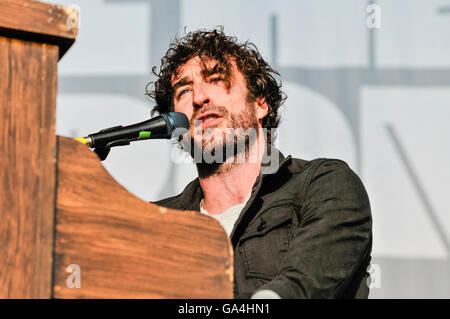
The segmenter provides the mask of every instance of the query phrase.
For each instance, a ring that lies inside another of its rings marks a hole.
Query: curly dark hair
[[[253,43],[247,41],[239,44],[236,37],[226,36],[222,27],[210,31],[201,31],[190,32],[183,37],[175,39],[162,59],[160,70],[156,73],[156,65],[152,69],[153,73],[158,79],[154,82],[150,82],[146,87],[146,93],[156,104],[152,111],[153,116],[156,112],[160,114],[173,111],[174,107],[173,102],[172,76],[177,74],[180,67],[192,58],[196,57],[213,59],[217,62],[216,66],[225,74],[230,74],[230,58],[234,59],[238,69],[242,72],[246,80],[249,92],[248,101],[253,101],[257,98],[264,98],[268,105],[268,115],[262,120],[262,127],[268,129],[267,138],[267,143],[271,143],[272,137],[271,128],[277,128],[280,121],[278,110],[286,98],[285,94],[281,89],[281,83],[274,78],[280,74],[266,63]]]

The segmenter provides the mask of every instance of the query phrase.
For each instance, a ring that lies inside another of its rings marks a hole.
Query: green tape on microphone
[[[138,140],[140,140],[149,139],[151,134],[151,132],[149,131],[142,131],[138,133],[140,134],[139,135]]]

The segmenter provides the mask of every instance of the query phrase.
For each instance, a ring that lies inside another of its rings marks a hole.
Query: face
[[[262,99],[256,99],[252,102],[248,101],[249,94],[244,76],[238,69],[234,61],[230,61],[231,67],[227,75],[215,69],[215,60],[195,57],[188,61],[178,70],[178,74],[172,77],[172,86],[174,90],[174,110],[186,114],[190,122],[190,133],[194,138],[194,142],[204,150],[224,146],[228,143],[233,143],[234,137],[230,135],[230,129],[239,129],[246,130],[250,128],[259,129],[262,125],[262,120],[267,114],[267,104]]]

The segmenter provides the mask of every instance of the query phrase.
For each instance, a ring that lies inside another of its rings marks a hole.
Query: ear
[[[262,120],[263,118],[267,116],[268,112],[268,105],[265,98],[261,97],[255,99],[255,110],[256,116],[258,120]]]

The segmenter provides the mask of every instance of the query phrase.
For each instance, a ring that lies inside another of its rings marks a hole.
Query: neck
[[[199,182],[204,194],[203,207],[209,213],[213,215],[220,214],[230,207],[242,203],[250,192],[257,178],[260,173],[262,158],[265,148],[265,141],[264,134],[257,134],[259,135],[256,141],[250,148],[249,153],[257,155],[239,163],[222,163],[215,174],[205,177],[199,176]]]

